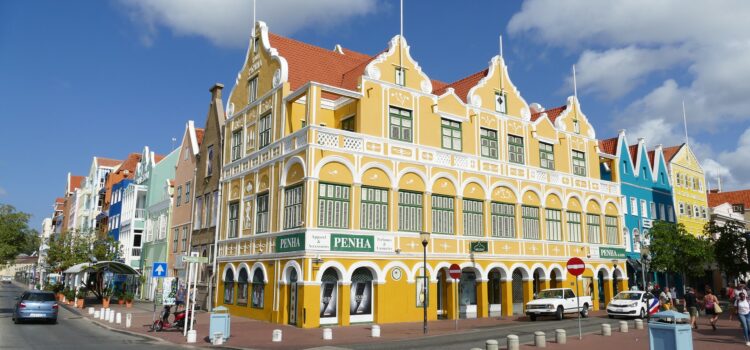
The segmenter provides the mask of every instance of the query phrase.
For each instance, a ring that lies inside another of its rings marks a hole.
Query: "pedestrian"
[[[705,314],[711,316],[710,321],[711,327],[712,325],[713,330],[717,330],[716,324],[718,317],[720,313],[720,307],[718,307],[718,300],[716,296],[712,293],[712,289],[708,288],[704,297],[704,302]]]
[[[650,280],[647,284],[647,291],[649,292],[653,292],[654,288],[653,284]]]
[[[698,306],[696,297],[692,288],[688,287],[687,292],[684,297],[685,302],[685,306],[689,312],[690,320],[690,324],[693,328],[698,329],[697,319],[698,317]]]
[[[673,305],[677,305],[677,296],[676,289],[675,287],[671,287],[670,292],[670,296],[672,304]]]
[[[735,310],[733,302],[735,298],[736,293],[735,292],[734,284],[730,283],[726,291],[726,295],[730,303],[729,304],[729,320],[731,321],[735,312]]]
[[[750,304],[746,298],[746,294],[744,292],[740,292],[737,299],[734,304],[737,311],[737,314],[742,326],[743,331],[743,335],[747,346],[750,346]]]
[[[668,294],[667,295],[668,289],[666,288],[660,291],[659,297],[660,307],[660,311],[666,311],[671,309],[670,298]]]

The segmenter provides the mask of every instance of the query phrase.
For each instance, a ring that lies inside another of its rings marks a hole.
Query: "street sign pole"
[[[455,326],[455,330],[458,330],[458,322],[460,310],[459,297],[459,284],[457,279],[454,279],[454,283],[456,286],[456,309]]]
[[[449,274],[453,281],[456,286],[455,292],[456,296],[455,301],[456,299],[455,310],[455,329],[458,330],[458,322],[460,306],[459,301],[459,281],[461,274],[461,270],[460,266],[456,264],[452,264],[449,268]]]
[[[581,317],[581,314],[579,296],[580,294],[578,278],[579,280],[579,276],[575,276],[576,282],[576,296],[578,315],[578,324],[579,336],[579,340],[582,340]]]
[[[575,277],[576,285],[576,297],[578,316],[578,320],[579,340],[583,339],[582,338],[581,320],[581,316],[580,298],[579,281],[579,276],[584,272],[585,268],[585,264],[581,258],[573,257],[568,260],[566,268],[568,272]]]

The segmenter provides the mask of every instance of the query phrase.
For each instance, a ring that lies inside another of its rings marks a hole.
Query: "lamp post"
[[[427,321],[427,299],[428,287],[426,263],[426,255],[427,251],[426,249],[429,242],[430,232],[421,232],[420,235],[423,247],[423,290],[421,295],[422,299],[423,313],[423,334],[427,334],[428,330]]]

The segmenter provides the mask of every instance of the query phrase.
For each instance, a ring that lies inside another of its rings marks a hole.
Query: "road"
[[[519,336],[520,343],[533,342],[534,331],[545,331],[547,342],[555,340],[555,329],[565,329],[569,339],[578,337],[578,319],[571,315],[567,315],[564,320],[558,321],[548,317],[541,317],[537,322],[526,322],[516,325],[506,325],[472,329],[458,334],[431,336],[422,338],[366,344],[348,345],[342,347],[359,350],[384,349],[422,349],[465,350],[473,348],[485,348],[485,340],[494,339],[498,341],[501,348],[506,345],[506,335],[513,334]],[[602,323],[610,323],[614,332],[619,328],[619,319],[611,319],[605,317],[589,317],[581,320],[582,334],[600,332]],[[630,327],[634,327],[633,321],[628,319]]]
[[[180,349],[180,346],[171,345],[153,340],[112,331],[97,325],[61,307],[59,312],[57,324],[37,323],[25,323],[16,325],[12,321],[12,313],[15,297],[21,293],[23,289],[14,284],[4,284],[0,285],[0,349],[53,349],[100,350],[104,348],[108,350],[134,350],[146,347],[150,349]]]

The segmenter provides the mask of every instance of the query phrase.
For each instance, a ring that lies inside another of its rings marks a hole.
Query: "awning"
[[[65,270],[63,273],[68,274],[76,274],[85,271],[86,269],[90,264],[91,263],[81,263],[74,265]]]
[[[94,272],[109,271],[116,274],[127,275],[139,275],[141,274],[130,266],[120,262],[114,261],[104,261],[102,262],[98,262],[90,265],[86,270],[90,272]]]
[[[628,257],[626,261],[632,268],[635,272],[640,272],[642,268],[641,262],[637,260],[630,257]]]

